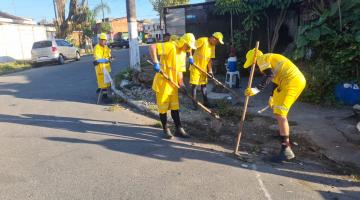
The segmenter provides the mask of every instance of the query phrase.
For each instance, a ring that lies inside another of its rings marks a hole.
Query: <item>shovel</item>
[[[210,126],[215,132],[219,132],[222,126],[222,123],[218,114],[209,109],[198,101],[185,91],[185,95],[192,100],[197,103],[198,106],[204,111],[213,117],[211,121],[210,122]],[[180,86],[169,78],[163,71],[158,72],[172,85],[177,88],[180,89]],[[153,64],[154,63],[149,60],[147,60],[147,62],[153,65]]]
[[[232,102],[233,105],[237,104],[241,102],[240,99],[240,95],[234,91],[218,80],[213,76],[209,74],[209,73],[205,71],[195,64],[191,64],[200,71],[205,74],[216,83],[216,84],[221,86],[232,94],[236,99],[234,102]]]
[[[238,155],[238,151],[242,134],[247,110],[249,100],[249,96],[246,96],[245,99],[244,104],[243,111],[240,123],[239,128],[236,145],[235,147],[234,154],[237,155]],[[257,54],[259,46],[259,41],[257,41],[256,44],[253,60],[253,64],[252,65],[249,79],[247,88],[251,88],[254,74],[256,64]]]

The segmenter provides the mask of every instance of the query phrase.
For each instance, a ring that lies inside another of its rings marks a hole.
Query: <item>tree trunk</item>
[[[271,41],[270,52],[273,52],[278,41],[279,35],[279,31],[284,22],[285,19],[287,14],[287,8],[282,8],[284,9],[281,9],[280,13],[277,19],[276,24],[274,28],[274,31],[273,36]]]
[[[267,36],[267,49],[269,53],[271,48],[270,37],[270,19],[266,12],[264,11],[263,15],[267,18],[266,19],[267,24],[266,22]]]
[[[251,29],[250,32],[250,36],[248,49],[251,49],[252,47],[253,31],[253,29]]]
[[[233,47],[233,41],[234,43],[233,36],[233,15],[231,12],[230,17],[231,31],[230,29],[231,33],[231,44]]]
[[[340,29],[339,27],[341,33],[342,31],[342,20],[341,5],[341,0],[337,0],[338,7],[339,17],[339,23]]]

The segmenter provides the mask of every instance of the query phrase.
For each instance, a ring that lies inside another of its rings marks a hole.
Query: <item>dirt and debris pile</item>
[[[210,124],[211,116],[206,113],[201,111],[201,109],[193,110],[193,105],[191,100],[180,93],[180,102],[181,106],[180,111],[181,118],[183,125],[190,134],[203,140],[214,142],[219,142],[231,146],[235,144],[239,124],[242,113],[242,105],[238,105],[234,106],[225,99],[217,101],[215,106],[212,110],[219,114],[222,119],[223,126],[220,131],[216,132],[210,128]],[[247,152],[258,159],[262,159],[270,156],[278,152],[280,147],[279,142],[279,135],[276,119],[255,113],[247,113],[240,149]],[[333,161],[321,153],[321,149],[307,138],[305,138],[305,130],[298,127],[297,123],[290,121],[291,139],[292,147],[296,155],[303,160],[309,160],[325,164],[333,169],[337,169],[344,173],[355,169],[346,164],[340,164]],[[141,73],[128,75],[127,84],[119,87],[126,95],[136,101],[140,102],[150,110],[157,111],[156,100],[155,95],[151,88],[152,80],[155,74],[151,66],[146,66]],[[215,86],[216,92],[222,93],[224,91]],[[198,95],[198,99],[201,101],[201,95]]]

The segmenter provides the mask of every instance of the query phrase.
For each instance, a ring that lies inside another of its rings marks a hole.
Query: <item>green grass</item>
[[[19,71],[31,68],[31,66],[30,62],[26,61],[16,61],[14,62],[0,63],[0,75],[2,75]]]

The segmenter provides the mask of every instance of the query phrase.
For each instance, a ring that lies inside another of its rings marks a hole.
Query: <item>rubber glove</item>
[[[274,97],[270,96],[268,102],[269,107],[272,108],[273,108],[274,102],[273,103],[273,98]]]
[[[180,84],[179,87],[179,92],[180,92],[185,95],[187,94],[186,86],[184,84]]]
[[[194,60],[192,56],[191,56],[188,58],[189,64],[194,64]]]
[[[261,91],[259,89],[255,88],[247,88],[244,93],[245,96],[253,96],[259,93]]]
[[[154,63],[153,66],[153,68],[156,72],[160,72],[160,64],[158,63]]]
[[[212,77],[214,77],[213,72],[211,71],[207,73]]]

